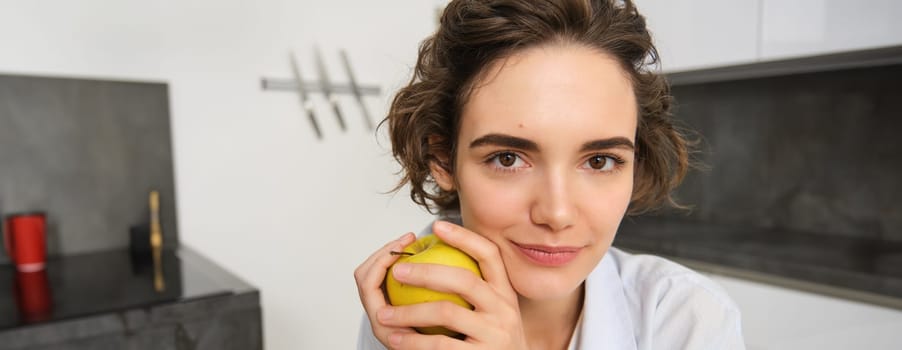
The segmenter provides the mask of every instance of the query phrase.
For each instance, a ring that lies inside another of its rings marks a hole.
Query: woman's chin
[[[532,301],[551,301],[558,300],[569,297],[572,293],[576,292],[582,283],[582,281],[578,281],[564,280],[560,275],[547,279],[525,276],[520,280],[515,278],[511,281],[514,289],[520,297]]]

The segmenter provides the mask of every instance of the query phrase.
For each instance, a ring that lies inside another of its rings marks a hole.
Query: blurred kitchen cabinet
[[[898,309],[899,299],[895,299],[896,308],[865,303],[817,293],[818,287],[826,291],[831,288],[811,284],[809,292],[777,285],[721,275],[707,274],[724,288],[741,310],[744,339],[748,349],[807,349],[834,350],[863,348],[872,349],[902,349],[902,338],[899,331],[902,327],[902,309]]]
[[[636,0],[638,9],[646,18],[662,60],[662,68],[665,73],[755,62],[757,58],[757,48],[759,28],[760,2],[753,0],[688,0],[684,1],[662,0]]]
[[[796,0],[792,1],[772,0],[762,0],[761,51],[761,60],[769,60],[834,53],[839,52],[898,45],[902,45],[902,22],[897,19],[902,12],[902,1],[894,0],[877,0],[857,1],[835,0]]]
[[[646,17],[662,60],[662,70],[668,73],[834,53],[902,45],[902,22],[896,19],[902,12],[902,1],[890,0],[846,1],[842,0],[724,0],[635,0],[640,11]]]

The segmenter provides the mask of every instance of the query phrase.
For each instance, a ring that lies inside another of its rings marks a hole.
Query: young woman
[[[416,239],[409,233],[377,250],[354,272],[365,313],[359,340],[360,349],[743,349],[739,311],[723,290],[701,275],[662,258],[627,254],[611,246],[622,217],[673,204],[670,194],[689,168],[687,140],[674,126],[669,114],[669,89],[666,81],[646,68],[656,62],[656,53],[644,20],[630,1],[600,0],[465,0],[448,3],[437,32],[422,44],[413,80],[396,95],[387,118],[394,154],[405,170],[401,185],[410,184],[412,200],[444,215],[431,228],[442,240],[466,252],[478,261],[484,280],[463,269],[427,264],[398,264],[393,277],[405,283],[458,294],[475,306],[473,311],[444,301],[396,307],[387,304],[381,285],[396,256],[391,255]],[[417,333],[412,327],[442,326],[466,335],[462,339]]]

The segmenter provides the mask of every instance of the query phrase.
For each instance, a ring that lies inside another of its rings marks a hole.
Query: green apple
[[[482,278],[481,272],[476,261],[464,252],[443,242],[434,234],[429,234],[418,239],[411,244],[404,248],[402,252],[392,252],[392,254],[403,255],[394,263],[411,263],[438,264],[462,268],[470,271]],[[388,298],[391,304],[397,306],[446,300],[472,310],[472,305],[458,295],[440,292],[416,286],[402,284],[393,277],[393,264],[386,277],[385,285]],[[425,334],[442,334],[455,337],[460,335],[443,327],[435,327],[418,327],[418,331]]]

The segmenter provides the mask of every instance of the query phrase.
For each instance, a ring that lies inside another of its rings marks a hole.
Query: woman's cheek
[[[475,232],[486,233],[512,225],[523,219],[528,219],[529,188],[524,179],[513,179],[501,180],[475,176],[461,178],[459,192],[462,216],[466,225]]]
[[[623,216],[629,204],[632,194],[632,179],[624,177],[616,181],[611,183],[601,189],[597,190],[597,198],[603,198],[603,200],[590,201],[597,206],[593,212],[606,213],[618,216]]]

